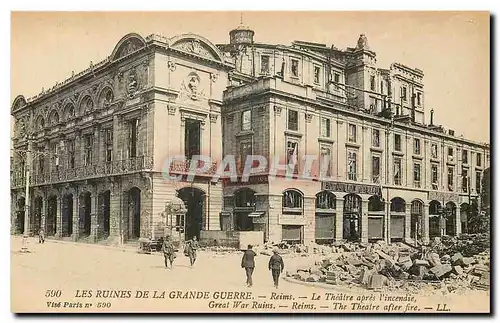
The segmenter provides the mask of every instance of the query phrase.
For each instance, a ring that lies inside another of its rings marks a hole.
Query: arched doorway
[[[344,197],[343,216],[343,238],[349,241],[359,241],[361,238],[361,218],[362,210],[361,197],[355,194],[349,194]]]
[[[405,214],[406,204],[405,200],[399,197],[396,197],[391,200],[390,211],[390,234],[391,240],[399,240],[399,241],[404,239],[405,227]]]
[[[411,220],[410,237],[413,239],[417,240],[421,238],[422,231],[421,224],[422,226],[423,212],[424,205],[422,201],[418,200],[413,200],[411,203]]]
[[[79,212],[79,237],[88,237],[91,232],[91,192],[84,192],[80,194],[79,203],[80,207]]]
[[[73,231],[73,194],[66,194],[68,195],[64,195],[63,199],[62,220],[62,228],[61,233],[62,237],[69,237],[72,235]]]
[[[440,221],[442,209],[441,204],[439,201],[434,200],[429,203],[429,236],[430,238],[437,237],[441,236],[441,228]]]
[[[470,217],[470,213],[471,209],[468,203],[462,203],[460,207],[460,214],[461,228],[461,232],[464,233],[469,233],[468,222],[468,221]]]
[[[128,240],[132,240],[139,239],[141,235],[141,190],[136,187],[132,187],[128,192],[128,209],[126,214],[128,215],[124,224],[125,228],[125,238]]]
[[[34,200],[34,203],[33,216],[31,219],[31,224],[32,230],[35,235],[37,235],[42,225],[42,218],[43,200],[41,196],[37,196]]]
[[[316,243],[321,244],[328,244],[334,241],[335,235],[335,224],[336,202],[336,196],[331,192],[327,191],[323,191],[316,194],[315,213],[315,237]]]
[[[98,197],[98,203],[99,207],[97,216],[98,234],[99,239],[103,238],[105,239],[109,236],[110,230],[110,195],[111,193],[108,189],[107,191],[100,193]]]
[[[253,219],[249,215],[255,211],[256,202],[255,195],[255,191],[248,188],[243,188],[238,190],[234,194],[234,227],[236,231],[253,231],[254,229]]]
[[[47,201],[47,216],[46,218],[47,236],[53,236],[56,234],[57,228],[57,208],[58,200],[57,196],[53,195],[50,195]]]
[[[178,197],[183,201],[185,205],[187,210],[185,218],[185,239],[190,239],[195,235],[199,240],[201,231],[203,224],[203,216],[205,212],[204,205],[205,193],[201,190],[197,188],[191,187],[187,187],[179,190],[178,193]]]
[[[380,196],[374,195],[369,198],[368,203],[368,240],[379,240],[384,238],[384,230],[385,202],[381,200]]]
[[[456,204],[452,202],[447,202],[446,205],[444,212],[445,220],[445,234],[449,236],[455,236],[456,234],[456,208],[457,210]]]
[[[20,197],[17,201],[16,208],[16,233],[20,234],[24,234],[25,222],[25,199],[24,197]]]

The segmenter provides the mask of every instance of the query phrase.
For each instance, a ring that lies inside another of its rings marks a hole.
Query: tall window
[[[314,66],[314,83],[319,84],[320,84],[320,67],[318,66]]]
[[[462,151],[462,163],[464,164],[468,164],[468,151],[464,149]]]
[[[379,183],[380,181],[380,156],[372,156],[372,182],[375,183]]]
[[[357,171],[357,153],[354,151],[348,151],[348,179],[353,181],[357,180],[357,175],[356,177]]]
[[[105,137],[106,157],[106,162],[111,162],[113,159],[113,129],[111,128],[109,128],[105,130]]]
[[[261,58],[261,74],[269,74],[270,72],[269,63],[270,57],[267,55],[262,55]]]
[[[291,62],[291,72],[293,77],[298,77],[298,62],[299,64],[298,60],[294,59],[292,59]]]
[[[383,94],[384,94],[384,82],[385,81],[381,80],[380,85],[380,93]]]
[[[373,129],[372,134],[372,146],[375,147],[380,147],[380,130],[378,129]]]
[[[283,197],[282,201],[283,205],[283,208],[294,208],[299,209],[297,208],[302,208],[302,196],[299,192],[292,190],[288,190],[283,193]]]
[[[240,160],[241,160],[240,164],[241,170],[243,170],[245,166],[247,157],[251,155],[252,155],[252,142],[250,141],[245,141],[240,143]]]
[[[406,86],[402,86],[401,89],[401,98],[403,101],[407,101],[407,90]]]
[[[476,192],[479,194],[481,191],[481,173],[480,171],[476,171]]]
[[[449,191],[453,191],[454,183],[454,171],[453,167],[448,167],[448,189]]]
[[[67,166],[69,169],[73,169],[75,166],[75,144],[74,140],[68,140],[66,144],[67,154],[68,155]]]
[[[331,175],[331,148],[327,147],[321,147],[320,172],[321,176],[328,177],[332,176]]]
[[[93,139],[92,135],[86,135],[83,137],[84,147],[84,166],[87,166],[92,164],[93,143]]]
[[[128,126],[128,135],[129,151],[128,149],[129,154],[129,158],[137,157],[138,137],[138,119],[133,119],[129,121]]]
[[[294,141],[288,141],[287,144],[287,158],[286,162],[290,170],[293,170],[293,174],[298,173],[298,142]]]
[[[395,134],[394,137],[394,149],[397,151],[401,151],[401,135],[397,134]]]
[[[375,77],[376,76],[372,75],[370,77],[370,89],[371,91],[375,91]]]
[[[400,158],[395,158],[394,161],[394,184],[397,185],[402,185],[402,162]]]
[[[357,138],[356,129],[356,125],[350,124],[349,123],[348,130],[348,141],[354,143],[356,142],[356,136]]]
[[[39,147],[41,148],[38,148],[39,157],[38,158],[38,170],[39,174],[43,174],[45,171],[45,158],[44,154],[45,148],[43,147]]]
[[[421,150],[420,139],[416,138],[414,138],[414,153],[415,155],[419,155],[421,154]]]
[[[334,87],[336,91],[337,90],[340,88],[338,84],[339,82],[340,84],[340,74],[336,73],[333,74],[333,78],[335,85]]]
[[[476,155],[477,159],[477,163],[476,163],[478,167],[482,166],[482,155],[481,153],[477,153]]]
[[[437,190],[438,188],[438,165],[432,164],[431,167],[431,177],[432,189]]]
[[[465,167],[464,169],[463,167],[461,176],[462,180],[462,191],[465,193],[469,192],[468,191],[468,171]]]
[[[330,119],[328,118],[321,118],[321,137],[329,138],[331,135],[331,128]]]
[[[414,187],[420,188],[421,184],[421,166],[419,163],[415,163],[414,166],[414,173],[413,177]]]
[[[242,113],[242,130],[246,131],[251,129],[251,110],[247,110]]]
[[[417,105],[420,106],[421,106],[422,102],[421,97],[422,95],[419,91],[417,94]]]
[[[434,142],[431,146],[431,158],[436,159],[438,158],[438,153],[437,144],[434,144]]]
[[[448,147],[448,155],[449,157],[453,157],[453,148],[452,147]]]
[[[192,160],[193,156],[200,155],[201,149],[201,123],[199,120],[187,119],[186,118],[185,123],[185,155],[187,160]]]
[[[288,112],[288,127],[287,127],[289,130],[298,131],[298,111],[292,110],[289,109]]]
[[[59,165],[59,143],[51,143],[51,157],[52,165],[56,167],[60,166]]]

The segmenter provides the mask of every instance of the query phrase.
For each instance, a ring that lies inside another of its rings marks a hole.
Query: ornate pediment
[[[179,50],[184,52],[216,61],[223,62],[223,56],[221,52],[217,48],[217,47],[204,38],[200,36],[192,34],[188,34],[175,37],[171,40],[171,48]]]

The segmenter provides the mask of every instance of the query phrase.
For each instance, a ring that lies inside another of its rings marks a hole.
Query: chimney
[[[431,113],[430,116],[430,125],[432,126],[433,125],[433,121],[434,111],[432,108],[430,112]]]

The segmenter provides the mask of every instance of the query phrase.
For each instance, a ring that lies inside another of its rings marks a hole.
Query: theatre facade
[[[229,43],[216,45],[199,35],[188,34],[167,38],[156,35],[146,37],[133,33],[122,37],[106,59],[29,99],[20,95],[13,101],[11,112],[15,122],[11,163],[11,233],[36,232],[43,227],[48,237],[95,243],[129,243],[141,238],[157,238],[165,234],[166,228],[183,239],[195,236],[204,239],[230,236],[231,232],[260,231],[266,241],[287,241],[291,243],[326,243],[337,240],[429,240],[432,236],[455,235],[467,230],[468,205],[479,200],[483,170],[489,167],[489,145],[469,141],[434,123],[433,114],[424,108],[423,71],[395,63],[386,69],[376,67],[376,55],[362,34],[354,47],[343,50],[321,44],[298,41],[289,46],[262,44],[254,41],[254,31],[242,26],[229,32]],[[251,175],[248,182],[212,177],[226,155],[236,156],[240,173],[246,156],[257,155],[289,165],[275,174],[269,167]],[[193,176],[189,177],[191,161],[196,155],[209,156],[212,161]],[[185,205],[186,213],[169,219],[165,205],[177,201]],[[306,166],[304,156],[318,156],[310,177],[300,175]],[[31,170],[29,201],[26,201],[26,168]],[[25,158],[27,149],[32,150],[31,163]],[[29,221],[25,224],[26,204],[29,208]],[[184,160],[171,160],[171,156],[182,156]]]

